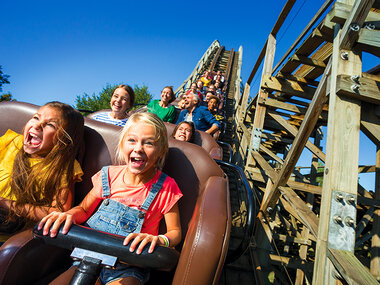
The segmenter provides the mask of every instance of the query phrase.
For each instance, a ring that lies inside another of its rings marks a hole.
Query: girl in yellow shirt
[[[84,123],[83,116],[69,105],[58,102],[49,102],[40,108],[24,126],[23,135],[18,134],[9,129],[0,139],[0,243],[4,241],[13,233],[21,229],[25,224],[34,223],[52,211],[66,211],[71,208],[73,196],[74,183],[80,181],[83,174],[81,167],[75,158],[83,139],[83,127]]]

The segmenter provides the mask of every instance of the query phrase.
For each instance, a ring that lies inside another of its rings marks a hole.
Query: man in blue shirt
[[[194,124],[196,129],[201,131],[205,131],[211,135],[221,128],[220,124],[207,108],[208,107],[202,106],[198,106],[199,102],[199,96],[193,93],[190,93],[184,97],[185,103],[185,109],[179,115],[177,122],[177,124],[183,121],[192,121]]]

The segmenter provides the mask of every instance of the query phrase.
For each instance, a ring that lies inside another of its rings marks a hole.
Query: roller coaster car
[[[227,251],[231,226],[231,216],[229,202],[229,191],[228,182],[221,169],[203,148],[196,145],[169,139],[169,149],[164,170],[167,174],[175,179],[184,195],[179,202],[183,242],[175,248],[180,253],[177,265],[170,271],[152,270],[150,284],[161,284],[217,284]],[[23,231],[11,237],[0,249],[0,284],[46,284],[71,265],[70,253],[67,249],[79,244],[82,248],[94,250],[90,235],[78,233],[82,237],[87,237],[85,241],[76,239],[76,227],[73,227],[73,243],[68,245],[66,241],[58,241],[64,249],[52,245],[39,238],[34,238],[32,229]],[[105,165],[112,164],[115,160],[115,149],[120,128],[91,120],[86,118],[85,123],[84,144],[78,159],[82,166],[84,173],[83,181],[75,186],[75,204],[79,203],[91,188],[91,177]],[[39,107],[31,104],[16,102],[2,102],[0,106],[0,136],[9,128],[20,133],[25,123]],[[116,249],[114,253],[122,260],[129,260],[133,263],[138,262],[132,257],[123,257],[120,250]],[[104,239],[104,244],[109,236],[104,233],[96,232],[96,241]],[[97,248],[98,252],[110,247],[106,244]],[[145,266],[157,264],[152,258]],[[157,252],[161,253],[168,249],[157,248]],[[166,270],[174,266],[169,264],[166,268],[156,268]],[[163,224],[159,231],[165,232]],[[176,254],[170,251],[174,258]],[[113,253],[107,250],[106,254]]]

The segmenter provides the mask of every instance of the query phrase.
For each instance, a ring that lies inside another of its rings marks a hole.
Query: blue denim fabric
[[[217,125],[221,130],[221,125],[215,118],[207,108],[208,107],[202,106],[198,106],[193,110],[192,115],[192,120],[194,124],[196,129],[201,131],[205,131],[212,127],[212,125]],[[188,110],[184,110],[180,112],[178,119],[176,123],[177,124],[185,120],[186,115],[188,114]]]
[[[106,284],[113,281],[120,279],[120,278],[133,277],[139,280],[141,284],[145,284],[149,279],[150,275],[150,270],[126,265],[127,264],[122,264],[118,263],[115,269],[111,269],[103,268],[101,272],[99,278],[99,282],[100,280],[101,284]]]
[[[135,232],[140,232],[145,217],[145,213],[161,188],[167,176],[166,174],[162,173],[157,182],[153,184],[142,206],[138,209],[131,208],[121,203],[108,198],[110,195],[110,191],[108,173],[108,166],[101,169],[101,176],[103,191],[103,198],[105,198],[98,209],[86,223],[90,227],[97,230],[119,235],[126,236],[130,233]],[[100,276],[100,281],[104,284],[125,277],[136,277],[143,285],[149,278],[149,270],[135,267],[124,264],[117,264],[116,269],[110,269],[102,268]]]

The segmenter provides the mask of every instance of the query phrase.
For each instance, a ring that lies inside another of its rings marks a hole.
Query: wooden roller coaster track
[[[213,57],[204,68],[223,70],[229,81],[224,109],[226,116],[225,130],[219,139],[231,146],[231,153],[233,163],[241,167],[257,197],[258,209],[255,227],[248,249],[240,258],[226,265],[220,284],[317,284],[377,284],[380,279],[380,122],[380,67],[370,62],[364,62],[363,54],[369,53],[378,58],[380,54],[380,1],[370,0],[327,0],[279,62],[274,66],[277,33],[296,1],[288,0],[285,5],[264,46],[245,85],[241,89],[240,68],[243,49],[227,51],[220,47],[214,50]],[[360,135],[366,135],[376,147],[376,164],[363,167],[358,165]],[[358,173],[375,172],[375,189],[365,189],[358,181]],[[312,153],[309,173],[297,166],[300,156],[306,148]],[[240,221],[244,221],[245,206],[238,200],[236,207],[231,203],[232,211]],[[262,69],[259,89],[256,94],[251,94],[251,84],[261,65]],[[322,146],[322,130],[326,139],[325,151]],[[363,65],[373,67],[363,72]]]

